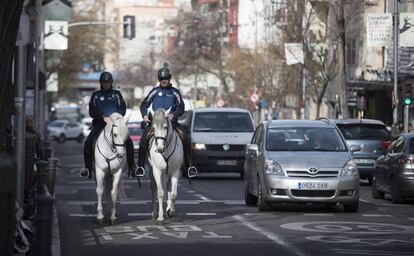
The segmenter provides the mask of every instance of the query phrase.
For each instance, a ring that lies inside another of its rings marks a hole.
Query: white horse
[[[111,121],[107,123],[103,131],[99,136],[95,145],[94,151],[95,163],[95,169],[97,188],[96,187],[97,199],[97,220],[102,225],[104,216],[102,212],[102,196],[105,190],[107,197],[107,202],[111,197],[112,204],[110,221],[113,225],[117,219],[116,214],[116,202],[119,188],[122,187],[122,181],[121,177],[122,171],[126,166],[126,149],[125,144],[128,134],[128,129],[126,125],[127,121],[120,113],[113,113],[110,117]]]
[[[152,211],[152,216],[158,225],[164,224],[164,214],[163,203],[165,191],[168,189],[168,196],[166,212],[167,216],[171,217],[175,216],[175,203],[177,196],[177,189],[181,167],[183,162],[183,146],[182,142],[168,117],[170,110],[158,109],[153,113],[152,128],[154,137],[150,141],[148,159],[152,171],[150,172],[153,208]],[[158,202],[158,214],[156,210],[157,200]]]

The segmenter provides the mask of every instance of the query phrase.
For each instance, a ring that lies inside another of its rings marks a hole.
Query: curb
[[[54,204],[53,209],[53,217],[52,232],[51,247],[52,255],[55,256],[59,256],[61,255],[60,236],[58,221],[56,207]]]

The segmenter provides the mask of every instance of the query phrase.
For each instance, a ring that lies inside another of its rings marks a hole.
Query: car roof
[[[352,124],[370,124],[385,125],[382,121],[378,120],[370,119],[334,119],[336,120],[332,120],[337,124],[345,124],[343,125]]]
[[[210,112],[240,112],[249,113],[249,111],[245,109],[239,108],[216,108],[208,107],[206,108],[197,108],[193,110],[195,113]]]
[[[332,124],[327,121],[319,120],[272,120],[267,122],[268,126],[268,128],[291,127],[306,127],[325,128],[335,128]]]

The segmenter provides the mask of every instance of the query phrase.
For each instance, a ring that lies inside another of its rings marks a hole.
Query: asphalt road
[[[67,256],[94,255],[104,256],[139,255],[166,255],[170,256],[201,255],[238,255],[261,255],[293,255],[374,255],[381,256],[414,255],[414,201],[401,205],[394,205],[388,200],[371,199],[370,186],[361,181],[360,208],[359,213],[344,213],[341,206],[289,205],[282,205],[275,208],[270,212],[259,212],[257,208],[245,205],[243,183],[237,174],[202,174],[189,185],[187,179],[180,179],[178,190],[177,217],[167,220],[164,226],[156,226],[150,215],[151,211],[149,183],[147,178],[142,179],[142,188],[138,188],[138,181],[123,177],[125,192],[117,205],[118,219],[116,225],[109,225],[107,218],[105,225],[99,225],[96,220],[96,197],[94,180],[78,179],[78,169],[83,166],[83,148],[81,144],[70,141],[60,145],[53,144],[60,168],[57,177],[55,192],[61,245],[61,255]]]

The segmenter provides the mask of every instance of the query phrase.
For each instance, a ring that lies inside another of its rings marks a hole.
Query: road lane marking
[[[367,200],[361,199],[360,197],[359,201],[366,203],[373,203]]]
[[[215,213],[184,213],[188,216],[214,216],[218,214]]]
[[[334,216],[334,214],[330,214],[316,213],[305,213],[302,215],[307,216]]]
[[[201,203],[223,203],[227,205],[245,205],[244,200],[177,200],[176,203],[178,205],[197,205]],[[141,205],[151,203],[153,202],[150,200],[120,200],[116,201],[118,202],[122,205]],[[72,205],[80,205],[85,206],[92,205],[96,205],[96,200],[89,201],[85,200],[87,201],[68,201],[67,204]],[[107,201],[103,201],[104,204]]]
[[[387,256],[404,255],[400,253],[402,252],[385,251],[371,250],[366,250],[350,249],[330,249],[333,251],[338,254],[343,254],[362,255],[374,255]]]
[[[70,217],[95,217],[98,215],[96,214],[69,214]]]
[[[392,215],[388,214],[362,214],[363,217],[393,217]]]
[[[409,220],[413,220],[414,222],[414,218],[409,218]]]
[[[128,213],[128,216],[135,216],[133,217],[138,216],[152,216],[152,213]]]
[[[293,253],[299,256],[303,256],[307,255],[304,253],[299,249],[295,247],[294,247],[283,240],[282,238],[275,234],[267,231],[263,229],[251,222],[239,215],[234,215],[233,218],[239,221],[242,225],[246,226],[254,231],[258,232],[259,233],[273,241],[277,244],[282,247],[288,251]]]

